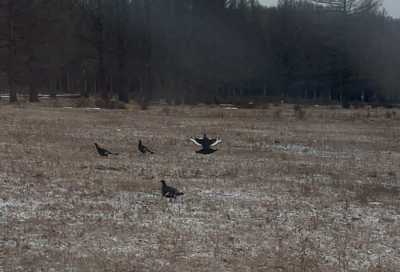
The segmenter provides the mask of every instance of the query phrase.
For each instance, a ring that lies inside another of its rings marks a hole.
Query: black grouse
[[[196,150],[195,152],[199,154],[203,154],[206,155],[211,154],[217,151],[217,149],[207,148],[209,149],[204,149]]]
[[[150,154],[154,154],[154,152],[150,150],[150,149],[143,145],[141,140],[139,140],[138,147],[139,151],[144,154],[147,152],[152,153]]]
[[[103,156],[114,155],[118,155],[118,153],[113,153],[101,147],[96,143],[94,143],[95,146],[99,155]]]
[[[197,145],[202,147],[202,149],[196,151],[196,153],[203,154],[210,154],[215,152],[216,151],[218,150],[210,148],[222,142],[222,140],[218,138],[214,139],[209,139],[205,133],[204,132],[203,138],[190,138],[191,141]]]
[[[161,192],[162,196],[166,197],[167,198],[171,198],[175,199],[177,196],[184,195],[184,193],[177,190],[176,188],[166,185],[166,182],[163,180],[161,180]]]

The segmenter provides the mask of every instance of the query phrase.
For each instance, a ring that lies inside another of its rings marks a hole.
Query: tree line
[[[17,102],[19,93],[29,94],[30,102],[38,102],[38,92],[48,92],[52,94],[79,91],[82,96],[96,95],[106,100],[116,98],[126,103],[132,98],[144,103],[161,98],[177,102],[192,103],[200,101],[211,101],[228,97],[252,97],[257,96],[310,99],[333,101],[395,101],[399,99],[400,74],[398,68],[400,64],[400,20],[389,17],[381,8],[381,0],[312,0],[306,1],[280,0],[277,7],[264,7],[256,0],[15,0],[0,0],[0,60],[0,90],[9,92],[11,102]]]

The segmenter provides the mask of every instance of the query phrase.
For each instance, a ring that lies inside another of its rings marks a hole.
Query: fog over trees
[[[125,102],[134,99],[141,102],[164,98],[169,101],[191,103],[228,99],[232,97],[273,97],[283,99],[304,99],[339,102],[348,101],[397,101],[400,97],[400,53],[400,21],[387,16],[381,9],[381,0],[314,0],[308,1],[280,0],[277,7],[264,7],[255,0],[10,0],[0,0],[0,91],[10,92],[10,102],[16,102],[19,94],[28,94],[31,102],[38,102],[38,93],[66,93],[79,92],[84,96],[95,95],[107,100],[113,97]]]

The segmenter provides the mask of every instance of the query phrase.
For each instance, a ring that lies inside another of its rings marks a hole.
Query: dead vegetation
[[[395,118],[387,118],[384,109],[371,109],[368,117],[365,109],[346,109],[308,106],[304,119],[293,106],[281,105],[264,109],[227,109],[215,107],[150,107],[145,111],[130,106],[125,110],[94,110],[90,108],[56,108],[37,105],[11,106],[1,105],[0,110],[0,237],[0,271],[230,271],[396,271],[400,265],[400,228],[399,167],[400,149],[398,145],[399,125]],[[204,130],[211,136],[220,136],[224,141],[213,156],[202,156],[194,153],[195,148],[187,140],[189,136],[201,135]],[[183,199],[172,203],[160,198],[159,179],[163,179],[186,192]],[[121,155],[108,158],[98,157],[93,145],[96,141]],[[146,156],[137,152],[136,145],[140,138],[155,149],[155,155]]]
[[[304,120],[306,116],[306,112],[303,107],[299,106],[301,105],[296,104],[293,108],[294,108],[294,113],[295,117],[299,120]]]

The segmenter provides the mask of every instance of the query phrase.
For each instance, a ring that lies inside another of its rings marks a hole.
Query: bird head
[[[98,144],[96,143],[93,144],[97,147],[98,147]]]
[[[166,185],[166,182],[163,180],[159,181],[164,185]]]

